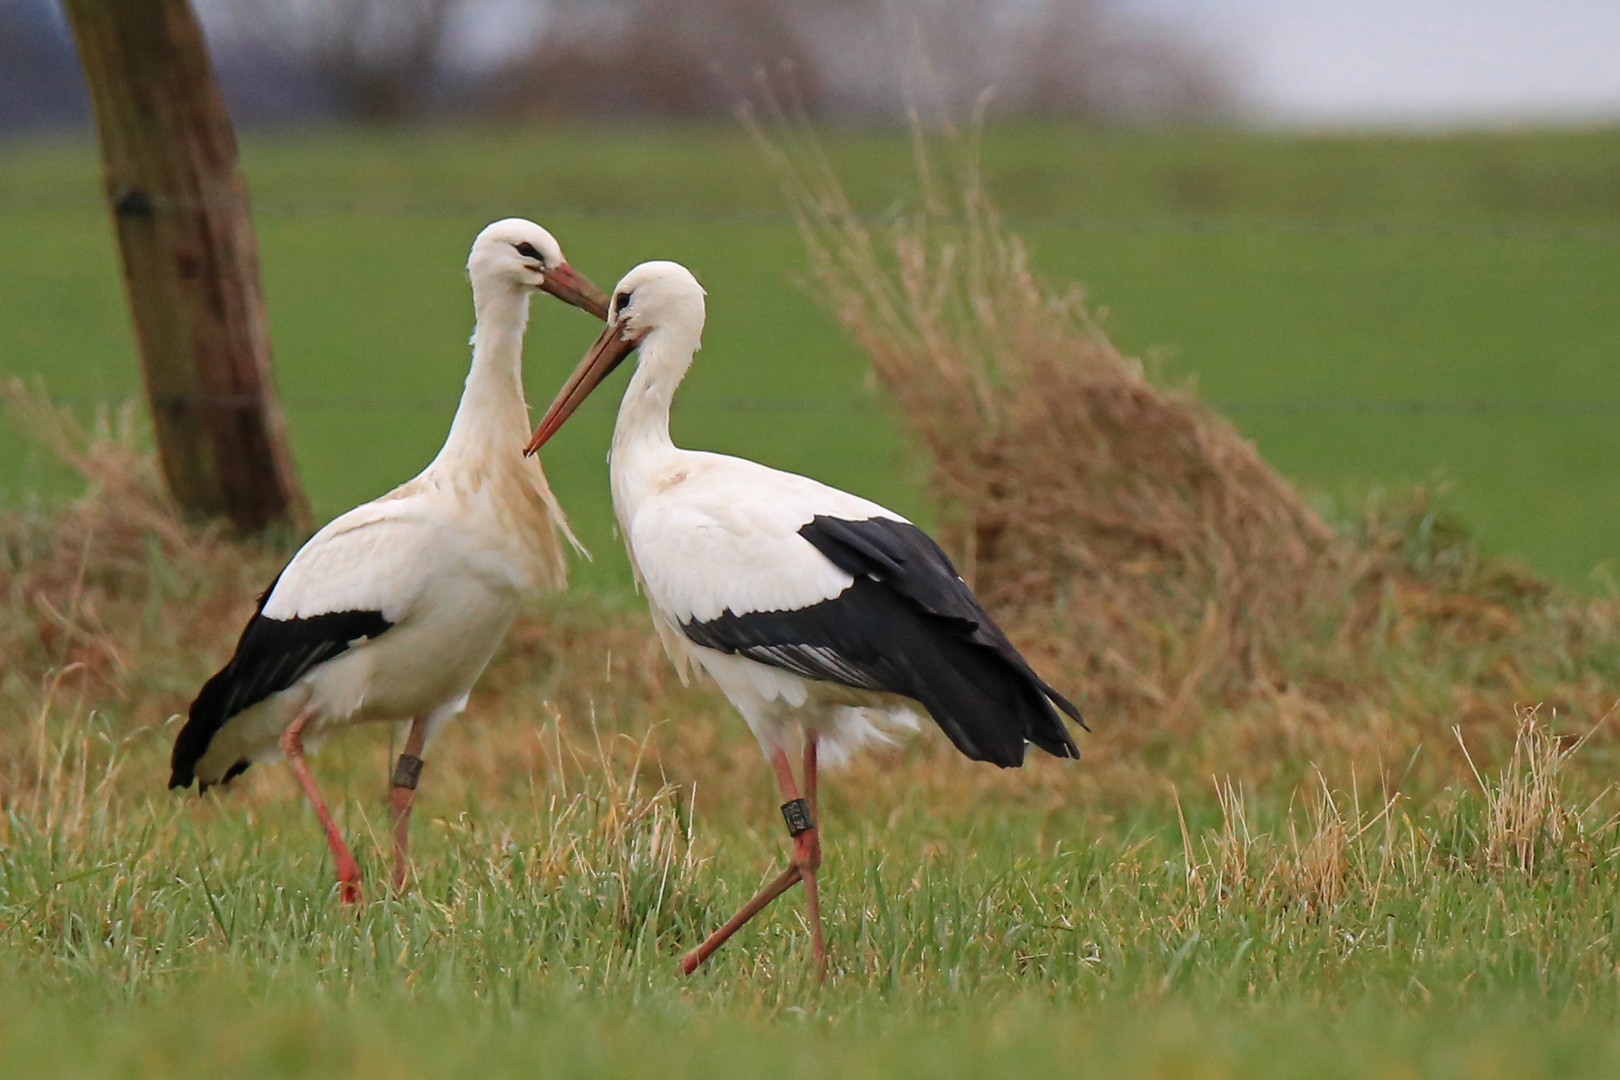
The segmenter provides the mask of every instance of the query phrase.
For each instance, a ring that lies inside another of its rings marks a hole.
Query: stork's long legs
[[[412,722],[404,749],[398,759],[391,776],[390,799],[394,816],[394,857],[393,888],[396,895],[402,892],[408,867],[409,825],[415,792],[423,766],[422,751],[424,747],[427,728],[426,718],[419,717]]]
[[[807,918],[811,928],[813,960],[817,973],[818,982],[825,982],[826,965],[822,923],[820,911],[817,872],[821,863],[821,854],[818,828],[813,825],[810,829],[795,836],[795,864],[800,870],[806,890]],[[817,808],[817,734],[812,730],[807,730],[803,759],[803,775],[806,800],[812,823],[819,820]]]
[[[772,762],[784,802],[783,810],[793,837],[794,851],[791,865],[747,902],[729,921],[683,958],[680,965],[683,973],[690,975],[739,929],[791,886],[802,880],[806,884],[808,915],[812,933],[813,957],[819,981],[825,980],[825,958],[816,877],[821,861],[818,829],[815,825],[817,742],[815,732],[807,732],[804,754],[805,798],[801,800],[787,756],[779,747],[772,753]],[[802,827],[796,826],[801,814],[805,823]]]
[[[308,711],[302,711],[280,735],[279,744],[325,831],[327,840],[334,857],[342,902],[346,904],[357,903],[361,900],[360,884],[361,878],[359,866],[339,832],[336,824],[306,765],[302,743],[303,730],[314,714]]]

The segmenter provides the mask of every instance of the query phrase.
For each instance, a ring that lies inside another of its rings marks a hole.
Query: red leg
[[[683,974],[690,975],[731,936],[772,901],[800,880],[801,874],[797,866],[790,866],[742,907],[729,921],[681,960],[680,966]]]
[[[818,789],[817,768],[819,735],[812,729],[806,729],[803,762],[804,795],[814,821],[818,818],[818,804],[817,797]]]
[[[810,892],[810,907],[814,949],[819,972],[824,972],[818,897],[814,889],[814,874],[820,863],[820,850],[816,830],[813,825],[794,836],[794,857],[791,865],[742,907],[733,918],[682,959],[680,966],[683,973],[689,975],[739,929],[795,883],[804,880]],[[779,749],[772,753],[772,763],[784,801],[790,803],[800,798],[787,755]],[[814,736],[810,736],[806,746],[806,760],[813,799]]]
[[[394,816],[394,857],[393,890],[396,895],[402,893],[409,863],[409,823],[417,785],[423,764],[421,754],[425,744],[426,724],[425,719],[419,718],[412,722],[405,746],[394,768],[391,778],[390,799]]]
[[[816,873],[821,865],[821,855],[818,826],[814,826],[795,837],[794,865],[799,869],[806,889],[807,917],[811,929],[813,959],[819,983],[825,983],[826,961]],[[807,730],[804,751],[803,771],[805,794],[812,823],[819,820],[817,809],[817,775],[818,735],[812,730]]]
[[[361,876],[359,867],[340,834],[334,820],[305,763],[302,742],[302,731],[313,715],[309,711],[300,713],[282,734],[279,744],[323,827],[335,861],[340,887],[340,897],[345,904],[358,903],[361,899],[360,886]]]

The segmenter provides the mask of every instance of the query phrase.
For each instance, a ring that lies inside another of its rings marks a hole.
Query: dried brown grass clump
[[[0,388],[0,401],[11,424],[82,475],[89,490],[65,507],[0,511],[0,686],[19,678],[35,685],[47,675],[125,696],[134,689],[207,674],[199,664],[152,663],[156,657],[211,656],[222,639],[233,643],[254,594],[269,581],[280,553],[267,547],[223,543],[215,529],[189,524],[167,493],[152,457],[137,446],[137,412],[132,402],[115,412],[102,409],[87,427],[69,409],[52,404],[43,391],[14,380]]]
[[[1088,701],[1184,710],[1207,688],[1232,688],[1274,672],[1277,649],[1334,589],[1340,558],[1332,532],[1233,426],[1187,392],[1156,387],[1101,331],[1076,288],[1052,289],[1033,274],[1024,241],[1003,227],[980,184],[972,150],[961,151],[951,179],[941,179],[917,134],[922,208],[878,231],[862,220],[831,172],[762,140],[779,164],[798,205],[818,284],[839,319],[870,355],[875,373],[932,456],[931,487],[947,509],[941,538],[960,555],[964,575],[1029,649],[1059,663]]]

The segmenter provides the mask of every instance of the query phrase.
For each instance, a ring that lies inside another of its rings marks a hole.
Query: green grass
[[[762,1028],[704,1011],[643,1001],[630,1016],[606,1018],[566,994],[559,1000],[530,990],[518,1007],[493,1012],[438,1000],[399,1007],[270,1000],[248,1010],[220,1012],[219,998],[233,988],[203,982],[180,997],[178,1009],[127,1008],[105,1017],[92,1006],[37,1007],[0,1024],[27,1024],[9,1050],[21,1066],[66,1063],[79,1075],[191,1077],[316,1075],[357,1077],[528,1076],[626,1077],[650,1074],[702,1080],[839,1077],[1059,1075],[1131,1078],[1350,1077],[1604,1077],[1620,1065],[1620,1042],[1610,1028],[1509,1009],[1490,1015],[1450,1015],[1420,1027],[1377,1010],[1326,1011],[1301,1008],[1258,1016],[1243,1007],[1214,1015],[1183,1008],[1073,1010],[1021,1002],[973,1016],[832,1025],[787,1015]],[[423,1027],[456,1032],[454,1039],[422,1038]],[[169,1038],[158,1047],[150,1035],[161,1026]]]
[[[973,791],[972,765],[938,755],[912,755],[902,773],[866,768],[827,787],[823,881],[832,977],[824,989],[809,977],[799,895],[792,892],[688,982],[673,961],[755,887],[782,846],[757,761],[739,772],[713,762],[697,787],[632,780],[633,748],[614,741],[564,769],[566,749],[525,770],[521,723],[456,731],[457,753],[504,753],[494,777],[437,762],[421,797],[413,889],[348,912],[336,904],[327,854],[284,769],[258,769],[225,799],[173,798],[152,789],[166,733],[150,730],[115,738],[108,722],[47,705],[29,766],[43,761],[43,784],[18,774],[0,836],[0,1074],[40,1076],[530,1075],[611,1076],[656,1069],[671,1076],[970,1076],[1009,1072],[1109,1077],[1604,1076],[1620,1059],[1620,892],[1614,826],[1561,785],[1487,773],[1484,786],[1358,807],[1349,795],[1247,796],[1241,816],[1195,788],[1185,788],[1186,840],[1161,799],[1113,813],[1074,795],[1075,767],[1043,760],[1018,784],[1071,796],[924,801],[907,772]],[[386,832],[366,791],[378,782],[376,740],[346,738],[319,765],[372,883],[382,878]],[[1491,796],[1525,807],[1540,792],[1569,833],[1527,829],[1534,864],[1492,847]],[[543,728],[539,744],[568,747]]]
[[[1086,282],[1116,339],[1175,379],[1195,376],[1285,472],[1327,495],[1442,476],[1487,550],[1518,556],[1568,584],[1589,584],[1592,567],[1620,553],[1620,489],[1610,481],[1620,449],[1613,411],[1620,384],[1620,132],[1435,137],[1264,137],[1237,133],[1110,133],[1040,125],[991,129],[983,152],[992,191],[1033,242],[1045,272]],[[676,412],[678,438],[815,474],[913,513],[924,512],[919,465],[863,385],[864,360],[796,282],[805,261],[768,169],[733,128],[591,128],[253,135],[243,153],[255,198],[281,383],[298,459],[319,517],[328,517],[408,476],[430,457],[445,430],[463,369],[470,308],[459,269],[472,234],[495,215],[529,213],[553,228],[576,263],[605,286],[641,258],[676,257],[694,266],[710,290],[706,349]],[[95,203],[94,151],[80,140],[15,142],[0,152],[0,372],[45,374],[60,397],[115,397],[139,391],[106,220]],[[597,561],[579,580],[620,590],[626,571],[610,532],[602,460],[611,394],[561,436],[547,464]],[[904,201],[911,177],[906,143],[889,131],[832,132],[827,148],[858,202],[879,211]],[[543,403],[592,334],[584,317],[544,304],[536,318],[527,379],[532,400]],[[67,481],[0,432],[0,498],[59,488]]]

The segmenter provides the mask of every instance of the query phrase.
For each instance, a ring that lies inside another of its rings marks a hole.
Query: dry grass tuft
[[[1204,907],[1297,912],[1312,920],[1329,918],[1350,901],[1376,911],[1381,900],[1424,873],[1487,881],[1534,879],[1544,884],[1568,879],[1585,880],[1613,862],[1620,815],[1602,816],[1597,810],[1614,787],[1606,782],[1595,796],[1576,797],[1581,781],[1567,767],[1593,735],[1567,739],[1554,734],[1533,708],[1520,711],[1514,745],[1498,767],[1474,770],[1479,797],[1458,788],[1440,789],[1414,817],[1398,810],[1412,803],[1406,794],[1385,785],[1375,805],[1365,805],[1357,784],[1336,790],[1319,771],[1295,790],[1275,828],[1256,829],[1246,788],[1229,779],[1215,781],[1214,792],[1220,823],[1195,836],[1178,807],[1187,890]]]
[[[62,671],[47,680],[31,714],[21,726],[21,744],[6,747],[6,775],[0,775],[0,849],[14,842],[13,831],[21,827],[75,846],[106,837],[113,823],[113,806],[126,760],[124,744],[94,712],[79,712],[74,723],[60,730],[51,721],[63,708],[63,684],[70,671]],[[82,705],[68,704],[66,708],[82,710]]]
[[[1367,827],[1357,816],[1347,816],[1325,782],[1321,782],[1319,791],[1305,801],[1303,826],[1292,814],[1288,822],[1288,855],[1276,864],[1271,888],[1288,902],[1313,914],[1332,910],[1345,896],[1351,871],[1350,857],[1352,844]]]
[[[1315,917],[1329,913],[1352,893],[1378,895],[1396,850],[1394,810],[1404,796],[1388,792],[1374,811],[1363,808],[1357,791],[1335,792],[1319,771],[1290,801],[1283,825],[1284,838],[1251,827],[1249,802],[1243,788],[1229,779],[1215,782],[1215,796],[1221,819],[1219,827],[1205,833],[1196,847],[1183,819],[1182,826],[1188,888],[1223,906],[1237,901],[1262,907],[1283,907]]]
[[[53,405],[43,391],[14,380],[0,388],[0,399],[12,424],[85,477],[87,493],[62,509],[0,510],[0,685],[17,678],[36,685],[51,672],[53,678],[123,696],[177,674],[147,662],[154,654],[205,655],[222,636],[234,641],[253,595],[271,579],[278,552],[254,545],[224,543],[215,529],[196,527],[186,521],[167,493],[152,457],[137,448],[137,410],[132,402],[114,412],[102,408],[87,427],[67,408]],[[183,681],[204,671],[190,664],[177,673]]]
[[[698,853],[682,806],[690,806],[690,794],[666,781],[650,782],[646,779],[650,734],[638,740],[605,736],[593,727],[591,742],[565,739],[560,725],[553,724],[540,740],[549,746],[544,774],[547,793],[542,838],[528,859],[527,874],[537,888],[554,888],[570,877],[594,880],[597,896],[609,903],[615,925],[625,934],[639,932],[650,917],[686,906],[695,894],[705,860]]]
[[[1620,819],[1595,820],[1593,811],[1613,789],[1612,783],[1581,807],[1573,801],[1564,777],[1566,764],[1581,750],[1598,728],[1572,741],[1555,735],[1533,709],[1521,709],[1513,749],[1500,770],[1492,777],[1473,770],[1485,804],[1478,858],[1489,870],[1511,869],[1532,877],[1550,859],[1569,865],[1594,866],[1600,861],[1594,847],[1613,832]]]

